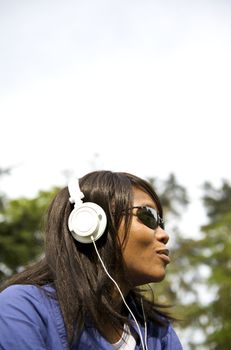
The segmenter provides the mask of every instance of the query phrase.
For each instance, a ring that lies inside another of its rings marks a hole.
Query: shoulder
[[[167,317],[158,315],[159,322],[153,319],[149,319],[147,322],[147,327],[148,335],[150,346],[149,348],[154,348],[157,350],[163,349],[168,350],[182,350],[182,346],[176,332],[175,331],[170,320]],[[131,304],[134,311],[138,314],[141,319],[144,317],[143,313],[139,306],[133,299]]]
[[[40,288],[34,285],[18,284],[14,284],[16,285],[12,285],[3,290],[0,294],[0,300],[3,300],[8,297],[18,297],[35,296],[39,297],[40,292]]]
[[[54,294],[54,289],[47,287],[39,287],[32,285],[11,285],[0,293],[0,327],[2,336],[0,339],[0,350],[1,346],[5,349],[30,349],[34,348],[43,349],[48,348],[53,349],[52,342],[54,338],[55,343],[61,342],[65,343],[65,330],[61,314],[57,300],[51,295]],[[15,337],[11,337],[13,333]],[[59,349],[58,345],[56,348]]]
[[[11,307],[9,306],[16,307],[16,305],[18,309],[24,307],[35,307],[42,308],[43,304],[41,301],[43,302],[47,300],[48,300],[47,288],[38,287],[34,285],[13,285],[8,287],[0,293],[0,306],[3,307]]]
[[[4,317],[12,320],[14,317],[26,321],[30,320],[30,321],[34,320],[38,324],[43,325],[44,321],[47,317],[48,313],[48,309],[46,304],[48,304],[47,298],[43,290],[35,286],[31,285],[12,285],[7,288],[0,293],[0,320]]]
[[[163,339],[164,343],[165,341],[167,345],[168,344],[170,349],[177,349],[182,350],[182,346],[180,342],[179,338],[175,330],[171,324],[169,324],[167,333]]]
[[[158,337],[159,340],[164,349],[169,350],[182,350],[182,346],[178,336],[170,321],[168,321],[166,325],[167,326],[161,327],[163,326],[158,326],[158,327],[152,323],[151,326],[151,333]]]
[[[52,309],[59,309],[59,306],[56,297],[55,289],[50,285],[43,286],[39,287],[35,285],[15,284],[17,285],[12,285],[3,290],[0,294],[0,316],[6,310],[10,311],[11,310],[19,313],[21,311],[25,312],[26,310],[29,315],[32,311],[35,316],[36,313],[40,315],[40,317],[45,317],[50,315]]]

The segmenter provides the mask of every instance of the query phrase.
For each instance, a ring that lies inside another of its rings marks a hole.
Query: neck
[[[116,329],[113,327],[109,325],[105,325],[104,330],[104,334],[103,334],[105,338],[106,338],[109,343],[113,344],[117,342],[121,339],[123,333],[123,329]]]
[[[110,324],[105,323],[103,333],[104,337],[112,344],[117,342],[121,339],[124,329],[124,324],[120,327],[116,327]],[[112,301],[113,299],[113,306],[114,310],[122,316],[127,318],[129,312],[126,306],[125,305],[123,300],[119,291],[115,287],[113,294]],[[120,288],[124,298],[126,297],[129,292],[129,290],[125,288]]]

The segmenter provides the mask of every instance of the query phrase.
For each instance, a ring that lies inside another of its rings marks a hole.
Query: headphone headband
[[[75,206],[77,205],[81,205],[83,203],[82,199],[84,198],[84,194],[81,192],[79,184],[79,180],[75,178],[72,178],[69,182],[68,186],[69,194],[70,194],[69,201],[73,204],[74,202]]]
[[[69,201],[74,204],[74,208],[70,214],[68,220],[68,227],[71,232],[73,237],[78,241],[82,243],[91,243],[101,237],[104,232],[106,227],[107,221],[106,215],[104,211],[98,204],[91,202],[87,202],[83,203],[84,194],[81,192],[78,179],[74,178],[70,180],[68,185],[69,195],[70,193]]]

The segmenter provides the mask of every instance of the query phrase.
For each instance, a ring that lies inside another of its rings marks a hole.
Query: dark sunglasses
[[[164,229],[164,222],[163,220],[155,209],[151,207],[147,206],[135,206],[129,209],[137,209],[136,213],[132,215],[134,215],[137,216],[140,221],[146,226],[152,229],[157,229],[158,225],[159,226],[163,229]]]

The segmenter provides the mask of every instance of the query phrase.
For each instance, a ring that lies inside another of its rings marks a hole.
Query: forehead
[[[149,206],[154,208],[157,209],[156,203],[155,203],[153,199],[148,193],[141,189],[136,187],[134,188],[133,189],[133,205],[136,206]]]

